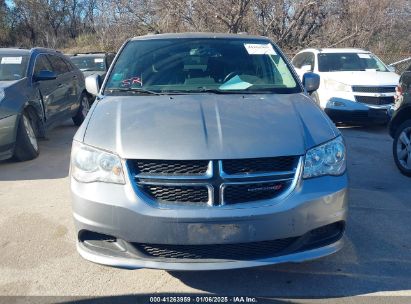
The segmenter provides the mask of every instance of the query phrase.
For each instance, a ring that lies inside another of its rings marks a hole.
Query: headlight
[[[334,80],[328,79],[327,78],[324,82],[325,86],[326,89],[334,91],[347,92],[352,92],[352,90],[351,86],[345,84]]]
[[[90,146],[85,145],[74,140],[73,143],[71,157],[71,175],[78,181],[87,183],[100,181],[101,182],[123,184],[125,183],[123,170],[120,158],[116,155]]]
[[[346,169],[346,151],[343,139],[339,136],[333,140],[328,142],[324,144],[313,148],[307,151],[305,158],[303,178],[309,178],[326,175],[332,175],[336,176],[344,173]]]

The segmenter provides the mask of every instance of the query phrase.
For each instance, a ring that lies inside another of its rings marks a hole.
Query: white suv
[[[394,102],[395,88],[399,80],[399,76],[383,63],[380,59],[370,52],[361,49],[337,48],[332,48],[328,49],[306,49],[298,53],[291,61],[300,77],[305,73],[309,71],[319,74],[321,79],[319,89],[311,95],[313,98],[335,122],[367,122],[386,123],[389,118],[392,105]]]

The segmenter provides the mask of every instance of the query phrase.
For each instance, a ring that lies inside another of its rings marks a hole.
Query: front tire
[[[394,137],[393,148],[393,154],[395,162],[398,168],[401,172],[403,174],[411,177],[411,120],[408,120],[403,123],[400,126],[397,130]]]
[[[35,126],[36,126],[34,119],[26,112],[24,112],[19,122],[17,133],[15,150],[13,156],[15,160],[20,161],[26,161],[31,160],[35,158],[39,155],[39,148],[36,136]]]
[[[80,106],[77,113],[76,114],[72,119],[74,123],[76,126],[80,126],[85,119],[86,116],[90,109],[90,103],[89,99],[87,95],[83,93],[81,96],[81,101]]]

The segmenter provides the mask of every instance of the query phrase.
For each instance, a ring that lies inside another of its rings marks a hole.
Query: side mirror
[[[37,81],[53,80],[57,78],[57,74],[54,72],[46,70],[41,70],[41,71],[34,75],[34,80]]]
[[[303,65],[302,67],[301,65],[301,70],[304,72],[312,72],[312,66],[310,65]]]
[[[92,75],[85,78],[85,85],[87,92],[95,96],[96,96],[99,94],[100,88],[100,75]]]
[[[308,93],[314,92],[315,91],[319,88],[320,84],[320,76],[317,74],[310,72],[303,74],[303,84]]]
[[[393,66],[389,65],[388,67],[387,65],[388,70],[391,72],[396,72],[396,68]]]

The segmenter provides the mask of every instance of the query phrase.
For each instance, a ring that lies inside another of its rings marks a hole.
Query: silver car
[[[144,267],[174,270],[206,270],[251,267],[287,262],[300,262],[332,254],[342,248],[347,209],[346,149],[340,132],[307,94],[319,88],[319,76],[308,72],[301,84],[294,70],[279,48],[266,37],[240,35],[184,33],[141,36],[128,40],[117,55],[101,88],[95,75],[86,78],[87,90],[98,97],[73,141],[70,171],[74,218],[77,232],[77,249],[85,259],[101,264],[132,269]]]

